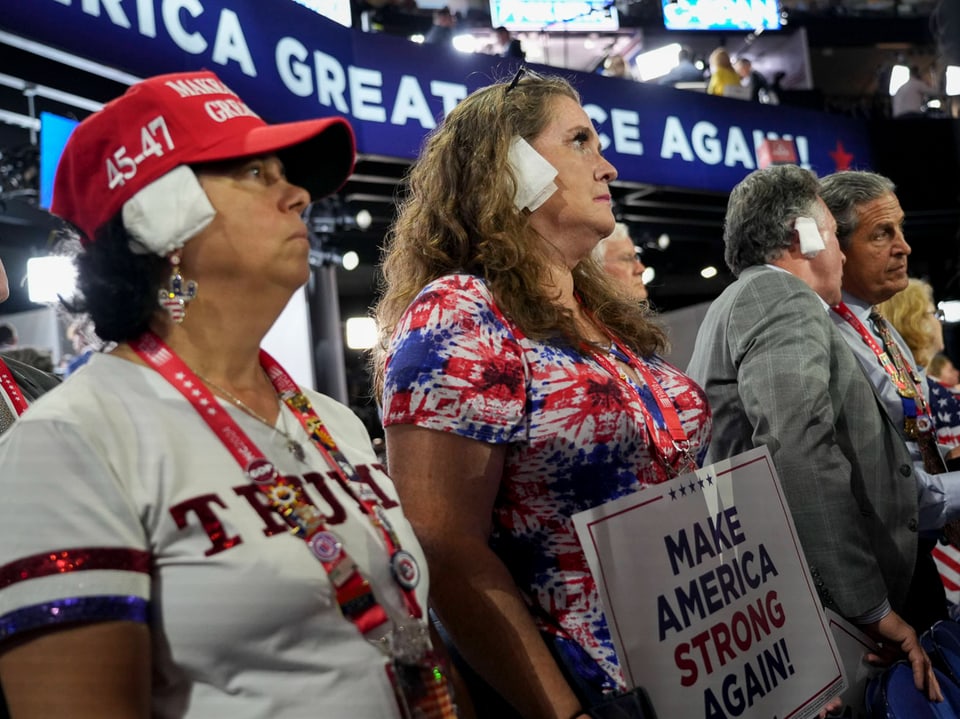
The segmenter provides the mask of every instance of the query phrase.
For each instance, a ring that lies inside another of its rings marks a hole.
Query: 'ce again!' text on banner
[[[421,46],[400,37],[363,33],[341,26],[293,2],[240,0],[6,0],[0,20],[0,40],[13,44],[38,42],[140,77],[166,72],[210,68],[254,107],[263,109],[270,122],[343,114],[355,125],[359,153],[404,159],[415,159],[426,133],[469,92],[496,80],[508,79],[516,69],[515,61],[482,54],[464,54],[434,46]],[[821,175],[844,169],[870,169],[868,132],[862,121],[794,107],[765,105],[539,65],[538,71],[560,73],[572,80],[601,136],[607,157],[617,168],[620,180],[725,193],[759,164],[758,151],[764,139],[787,139],[795,144],[797,162]]]

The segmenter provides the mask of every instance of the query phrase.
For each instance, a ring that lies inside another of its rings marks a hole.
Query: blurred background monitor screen
[[[779,0],[662,0],[664,27],[669,30],[690,31],[702,30],[707,31],[732,31],[777,30],[781,28]]]
[[[509,31],[604,32],[619,30],[619,16],[612,0],[490,0],[491,27],[505,26]]]
[[[52,198],[55,172],[61,155],[68,138],[79,121],[46,112],[40,112],[40,134],[39,138],[40,152],[40,166],[39,170],[40,190],[40,206],[44,209],[49,209]]]
[[[295,0],[293,1],[312,10],[346,27],[351,27],[352,23],[351,5],[349,0]]]

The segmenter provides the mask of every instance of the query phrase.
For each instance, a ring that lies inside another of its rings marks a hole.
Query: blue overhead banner
[[[0,27],[8,33],[60,49],[139,76],[204,68],[214,71],[269,122],[343,114],[354,124],[360,153],[414,159],[427,132],[471,90],[510,76],[515,67],[509,60],[482,54],[464,54],[381,34],[365,34],[338,25],[293,2],[278,0],[2,0]],[[797,162],[821,175],[844,169],[869,169],[871,162],[866,126],[858,120],[787,106],[773,106],[550,67],[537,67],[539,71],[561,73],[574,83],[604,142],[606,156],[617,167],[620,180],[689,189],[726,192],[758,164],[758,152],[763,140],[793,140]]]

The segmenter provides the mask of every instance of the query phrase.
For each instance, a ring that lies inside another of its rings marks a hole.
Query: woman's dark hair
[[[86,312],[93,322],[97,336],[106,342],[119,342],[135,339],[148,329],[151,320],[158,307],[158,292],[168,279],[171,270],[169,260],[152,253],[138,254],[129,249],[132,238],[123,225],[122,218],[119,213],[98,231],[96,238],[76,257],[78,294],[68,307],[71,312]]]

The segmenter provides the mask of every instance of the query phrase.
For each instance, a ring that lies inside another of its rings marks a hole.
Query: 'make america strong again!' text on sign
[[[644,686],[659,716],[711,719],[757,716],[811,717],[846,685],[841,662],[804,562],[793,524],[766,448],[757,449],[575,515],[574,522],[603,601],[604,610],[627,686]]]

